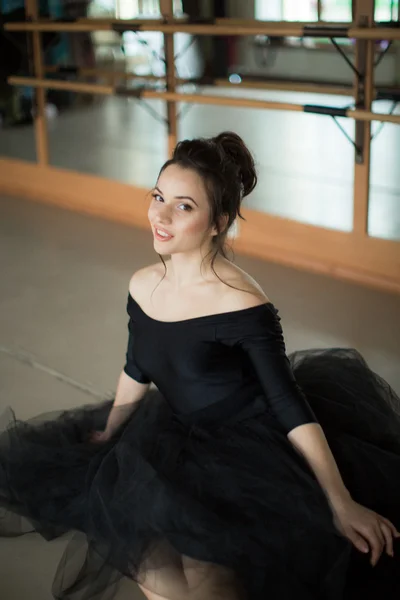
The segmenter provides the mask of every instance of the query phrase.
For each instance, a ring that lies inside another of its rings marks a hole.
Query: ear
[[[226,230],[229,220],[229,215],[227,214],[223,214],[218,220],[219,227],[219,231],[218,230],[216,226],[214,225],[211,231],[213,237],[217,235],[220,232],[224,232]]]

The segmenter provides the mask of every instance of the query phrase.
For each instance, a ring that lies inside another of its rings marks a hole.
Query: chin
[[[170,255],[171,253],[172,244],[170,243],[165,242],[161,242],[154,238],[153,243],[154,250],[158,253],[156,254],[165,255]]]

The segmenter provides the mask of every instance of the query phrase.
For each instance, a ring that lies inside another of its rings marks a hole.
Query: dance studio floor
[[[128,281],[133,270],[155,260],[149,233],[125,226],[14,198],[0,197],[0,269],[2,273],[0,291],[0,416],[9,405],[21,419],[43,412],[95,402],[111,393],[123,364],[127,336],[125,307]],[[260,282],[271,299],[279,307],[289,351],[305,347],[350,346],[358,348],[372,367],[388,380],[400,393],[400,306],[399,297],[239,256],[237,262]],[[51,600],[51,584],[53,575],[66,543],[65,538],[47,543],[33,533],[22,538],[0,539],[0,597],[4,600]],[[141,594],[131,582],[125,581],[116,600],[139,600]]]
[[[320,226],[347,231],[352,229],[354,152],[353,146],[330,117],[301,113],[199,105],[186,107],[179,123],[178,138],[213,135],[225,129],[232,129],[242,135],[256,156],[260,179],[259,186],[246,204],[258,210]],[[53,166],[81,171],[147,187],[153,185],[159,169],[166,157],[166,124],[156,120],[138,100],[97,97],[92,105],[65,111],[49,123],[50,161]],[[400,240],[400,125],[386,124],[382,129],[379,123],[373,123],[374,139],[372,143],[369,218],[369,232],[372,236]],[[236,96],[302,104],[306,103],[341,107],[351,105],[351,98],[344,97],[257,90],[232,89],[228,91],[204,88],[202,93]],[[33,126],[1,130],[0,139],[0,155],[35,161],[35,148]],[[340,123],[350,137],[354,139],[354,121],[340,118]],[[150,107],[160,115],[164,115],[165,105],[160,101],[151,101]],[[378,112],[388,112],[391,104],[377,101],[373,109]]]

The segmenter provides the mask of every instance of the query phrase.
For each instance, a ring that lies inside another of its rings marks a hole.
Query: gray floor
[[[216,134],[225,129],[232,129],[242,135],[254,153],[259,167],[259,185],[246,203],[254,209],[324,227],[348,231],[352,230],[354,152],[353,147],[330,117],[302,113],[258,110],[253,109],[195,105],[179,120],[179,138]],[[166,128],[135,100],[116,98],[97,98],[93,105],[66,111],[49,123],[50,163],[55,166],[104,176],[113,179],[147,187],[153,185],[159,169],[166,157]],[[400,125],[386,124],[381,131],[379,123],[373,123],[373,132],[377,134],[372,143],[369,218],[369,232],[371,236],[400,240]],[[229,95],[303,104],[307,103],[334,106],[349,106],[352,100],[346,97],[254,90],[230,89]],[[0,131],[0,155],[35,161],[34,133],[32,126]],[[341,124],[350,137],[354,138],[354,121],[341,118]],[[162,116],[166,106],[160,101],[151,101],[150,106]],[[389,104],[380,102],[374,105],[374,111],[389,112]],[[213,94],[227,93],[219,89],[212,89]]]
[[[0,293],[0,415],[10,405],[20,418],[25,418],[44,411],[98,401],[112,391],[123,362],[127,336],[125,307],[128,281],[133,270],[156,259],[149,234],[129,227],[17,199],[1,197],[0,202],[0,267],[2,275]],[[237,262],[257,279],[280,311],[289,351],[304,347],[353,346],[360,350],[372,367],[400,392],[400,375],[399,364],[400,304],[399,297],[239,256]],[[66,542],[62,539],[48,543],[30,533],[22,539],[0,539],[0,597],[4,600],[49,600],[52,577]],[[117,600],[141,598],[133,583],[126,581]]]

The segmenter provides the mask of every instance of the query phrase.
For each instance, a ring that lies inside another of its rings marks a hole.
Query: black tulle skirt
[[[187,599],[195,589],[194,597],[255,600],[349,600],[400,597],[400,543],[395,548],[395,559],[382,555],[377,567],[371,568],[368,556],[361,554],[336,530],[328,503],[306,462],[293,448],[261,398],[255,398],[242,412],[226,419],[222,413],[206,426],[182,422],[174,415],[159,392],[151,390],[111,441],[98,445],[89,441],[90,432],[104,427],[112,401],[21,422],[16,420],[10,409],[3,417],[5,421],[0,440],[0,534],[12,536],[35,530],[48,540],[72,531],[53,583],[53,597],[71,600],[109,599],[124,575],[165,598]],[[370,370],[356,350],[331,350],[297,352],[290,357],[296,377],[324,430],[346,484],[354,500],[379,512],[400,528],[400,400],[386,382]]]

